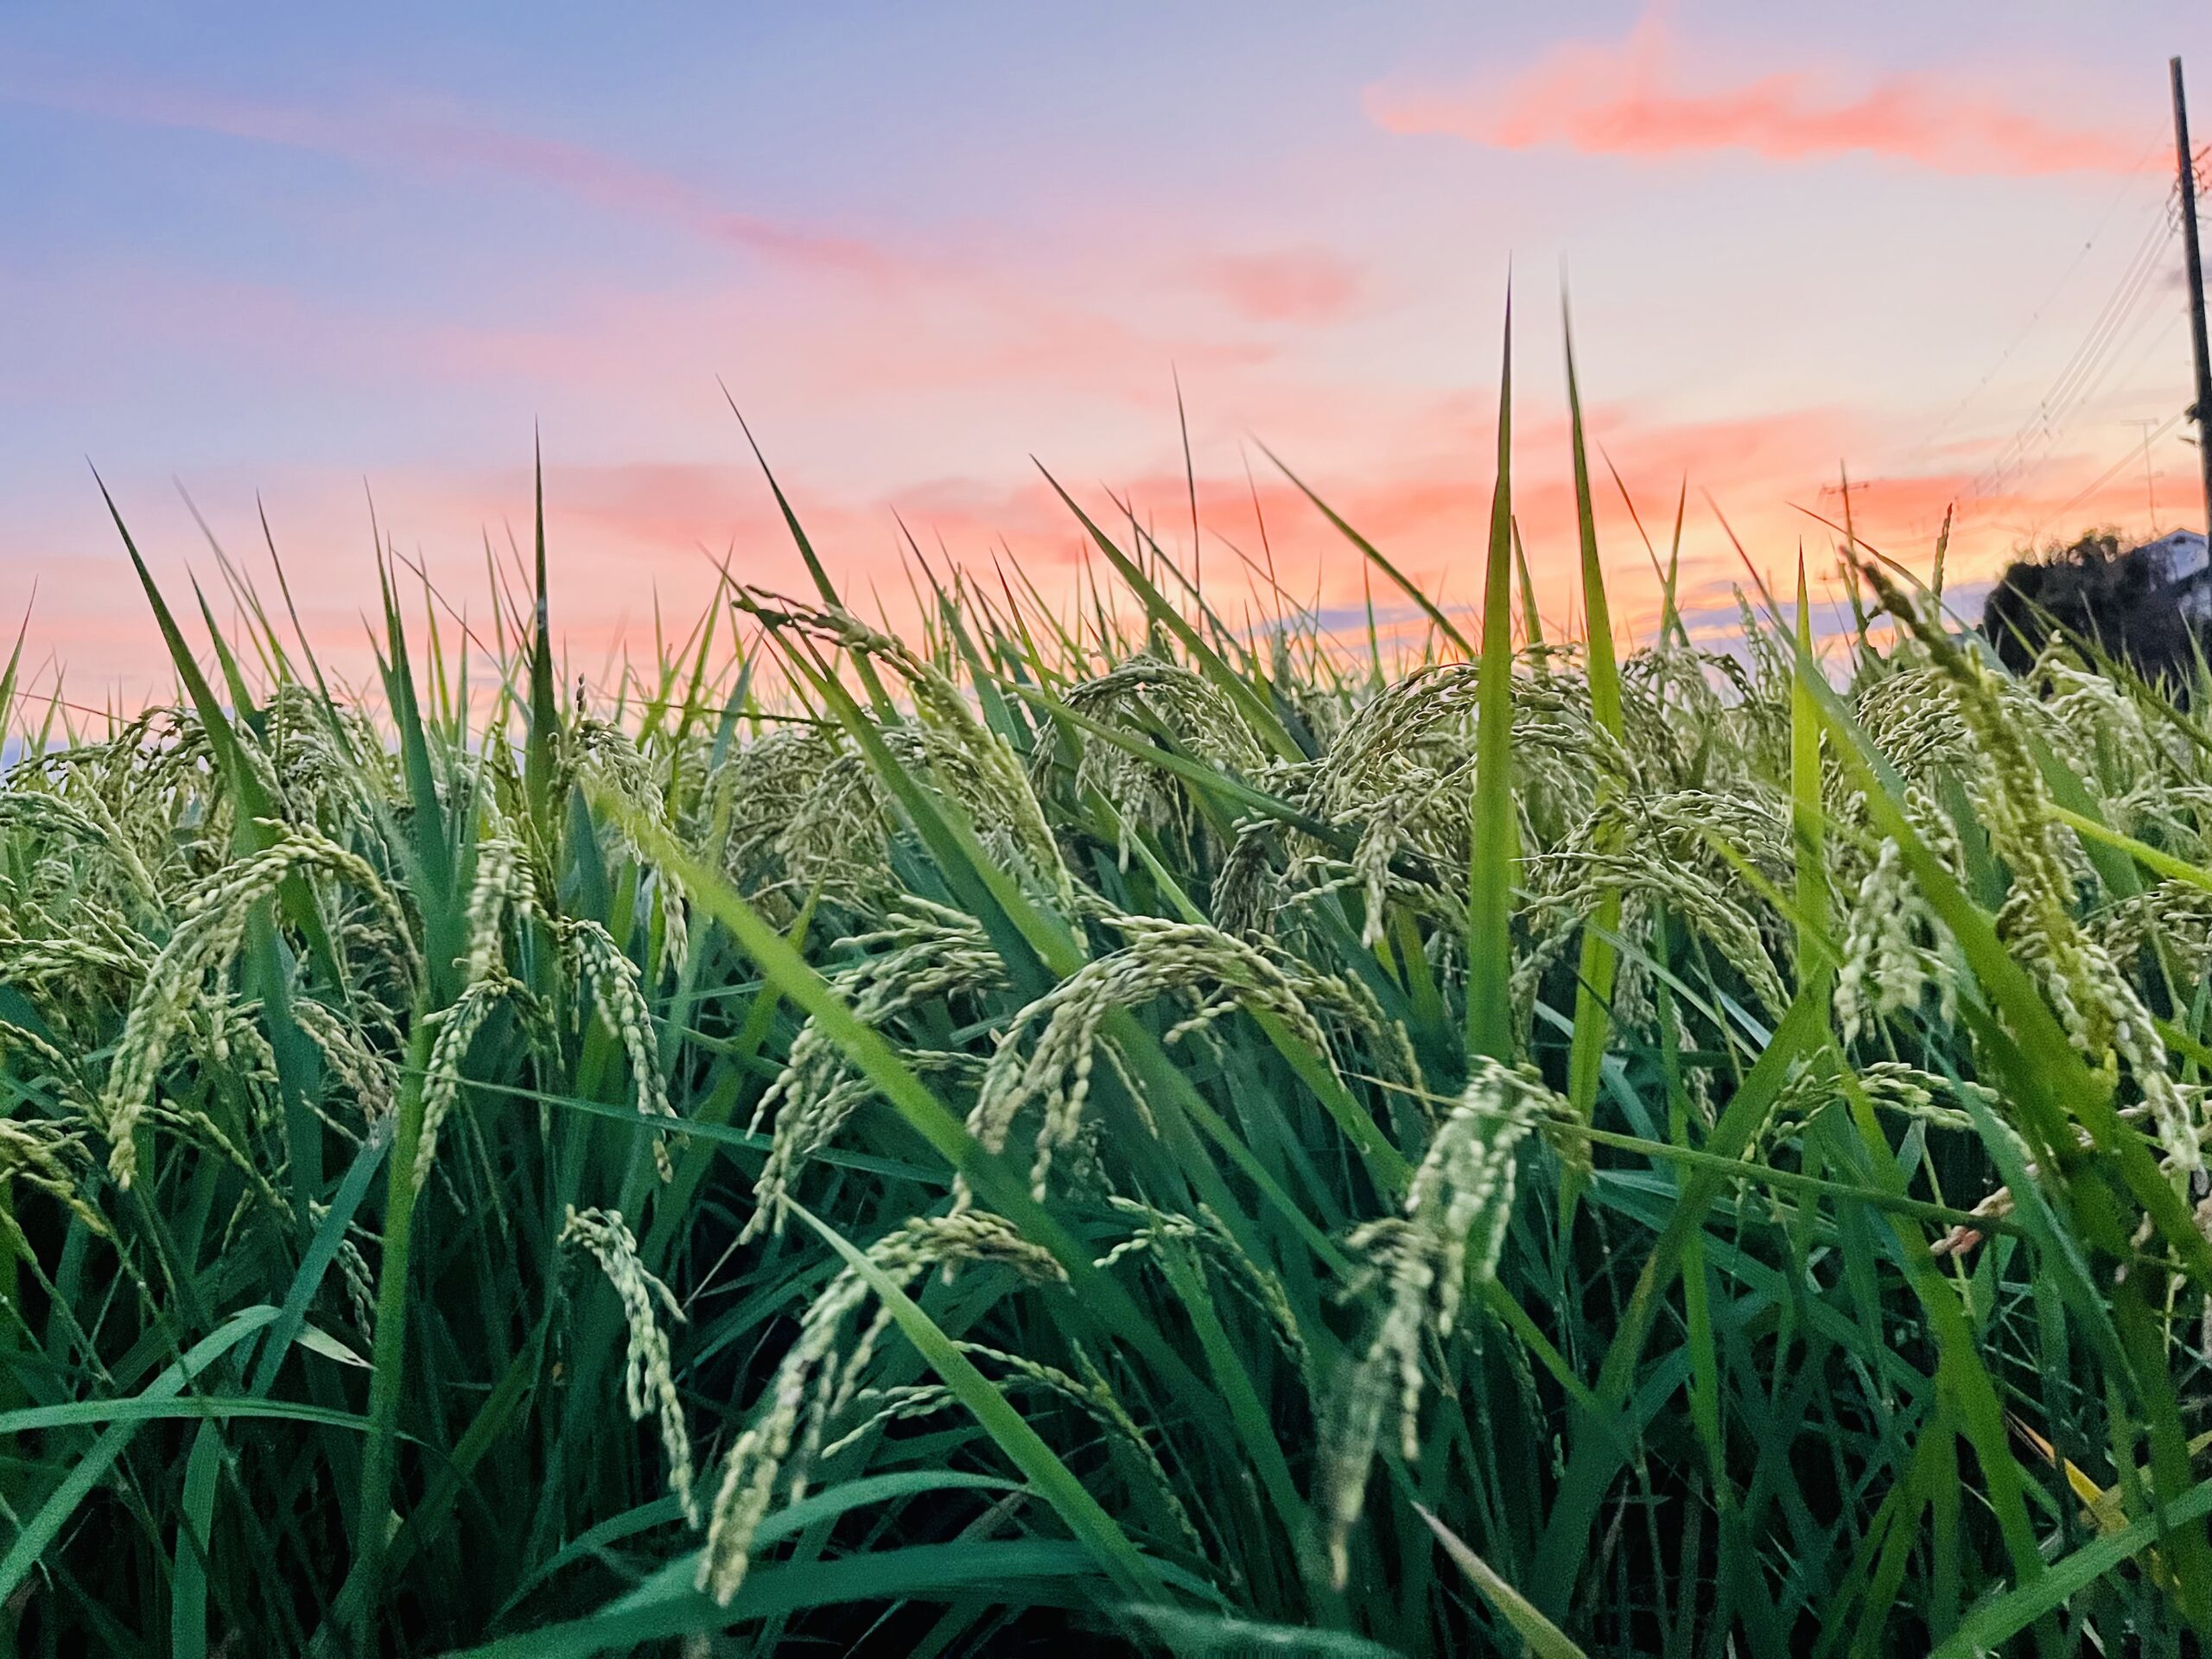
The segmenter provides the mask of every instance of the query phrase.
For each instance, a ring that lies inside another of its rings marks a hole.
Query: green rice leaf
[[[1477,763],[1472,812],[1468,920],[1467,1045],[1469,1052],[1510,1063],[1515,1057],[1510,991],[1512,961],[1510,916],[1519,848],[1510,755],[1513,695],[1510,454],[1511,451],[1510,302],[1508,299],[1500,383],[1497,465],[1484,591]]]
[[[264,1304],[234,1314],[155,1377],[135,1398],[135,1408],[146,1415],[118,1417],[21,1528],[0,1563],[0,1600],[13,1595],[80,1504],[118,1460],[156,1409],[175,1401],[189,1382],[277,1317],[278,1309]]]
[[[1540,1659],[1586,1659],[1583,1651],[1426,1507],[1415,1505],[1418,1513],[1454,1562],[1527,1644],[1528,1649]]]

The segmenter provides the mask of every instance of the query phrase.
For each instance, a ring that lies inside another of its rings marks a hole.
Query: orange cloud
[[[1556,145],[1582,154],[1651,158],[1734,150],[1785,164],[1865,153],[1949,174],[2024,176],[2079,172],[2125,174],[2142,164],[2144,140],[2140,135],[2048,118],[1956,82],[1913,75],[1888,75],[1859,89],[1843,89],[1800,72],[1774,73],[1720,84],[1692,85],[1667,28],[1656,13],[1648,13],[1625,38],[1610,42],[1572,41],[1549,53],[1503,86],[1447,89],[1386,84],[1368,88],[1363,103],[1372,121],[1393,133],[1446,135],[1491,147],[1516,149]]]
[[[668,455],[644,440],[626,458],[570,459],[548,448],[546,508],[556,623],[578,668],[599,684],[625,648],[650,656],[654,595],[678,630],[707,602],[725,549],[740,580],[803,593],[809,580],[757,470],[733,438],[727,461]],[[1688,480],[1679,594],[1684,605],[1727,625],[1745,567],[1705,495],[1708,491],[1763,575],[1786,585],[1802,545],[1817,584],[1834,567],[1834,535],[1798,506],[1839,519],[1838,464],[1881,449],[1885,418],[1866,410],[1824,406],[1691,421],[1631,404],[1587,406],[1590,437],[1616,461],[1663,562],[1680,481]],[[1458,618],[1479,601],[1489,497],[1490,399],[1477,392],[1440,397],[1285,385],[1268,398],[1262,437],[1293,429],[1281,453],[1323,497]],[[1085,555],[1080,526],[1019,457],[976,473],[830,482],[779,443],[772,414],[763,435],[808,533],[842,591],[869,613],[880,594],[895,626],[912,624],[897,513],[939,572],[963,565],[995,596],[995,558],[1008,556],[1056,607],[1072,605]],[[1257,455],[1249,486],[1233,439],[1211,429],[1201,400],[1195,437],[1203,576],[1207,601],[1233,625],[1312,602],[1361,650],[1365,587],[1360,557],[1300,493]],[[0,558],[55,572],[31,620],[34,649],[59,651],[78,701],[133,702],[168,688],[156,635],[90,486],[64,523],[0,525]],[[268,507],[311,633],[330,667],[373,684],[362,616],[376,605],[359,478],[295,467],[267,480],[230,475],[188,480],[225,543],[252,566],[259,532],[253,485],[266,482]],[[378,521],[410,558],[420,550],[447,596],[489,633],[481,532],[506,563],[509,525],[527,540],[531,480],[520,445],[515,465],[498,469],[383,467],[372,478]],[[2054,536],[2105,521],[2144,530],[2141,474],[2124,469],[2078,503],[2069,500],[2103,471],[2102,456],[2057,455],[2031,493],[1975,501],[1953,535],[1948,571],[1963,601],[2040,523]],[[1580,613],[1574,504],[1564,414],[1537,391],[1516,411],[1514,499],[1545,616],[1557,632]],[[1101,477],[1080,450],[1046,455],[1057,476],[1117,542],[1129,539],[1122,501],[1189,569],[1189,490],[1170,410],[1147,461]],[[1974,465],[1954,456],[1922,473],[1852,480],[1854,525],[1865,540],[1925,571],[1945,505],[1967,499]],[[1609,590],[1624,642],[1650,637],[1659,586],[1636,529],[1600,462],[1594,503]],[[163,585],[185,593],[186,562],[206,563],[196,528],[158,476],[110,478]],[[1270,563],[1287,601],[1230,550],[1262,560],[1254,484]],[[1378,575],[1372,594],[1386,628],[1408,607]]]
[[[1197,273],[1200,285],[1245,318],[1262,322],[1314,322],[1340,316],[1358,296],[1361,272],[1350,260],[1319,249],[1255,255],[1225,256],[1206,262]]]

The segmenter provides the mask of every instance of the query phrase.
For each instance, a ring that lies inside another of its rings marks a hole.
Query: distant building
[[[2179,529],[2121,556],[2125,561],[2140,561],[2157,573],[2159,598],[2174,605],[2189,620],[2200,626],[2212,620],[2212,552],[2203,534]]]
[[[2032,662],[2054,627],[2089,641],[2149,678],[2166,681],[2178,690],[2194,673],[2200,651],[2212,656],[2212,559],[2204,534],[2178,531],[2124,552],[2111,536],[2091,536],[2048,556],[2018,560],[2006,569],[1986,601],[1981,630],[2006,664],[2019,673]]]

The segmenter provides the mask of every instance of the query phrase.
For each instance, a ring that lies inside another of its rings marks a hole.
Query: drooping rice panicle
[[[653,1024],[635,963],[618,948],[604,926],[594,920],[564,920],[560,926],[561,942],[578,987],[589,991],[599,1020],[620,1041],[633,1077],[638,1114],[649,1120],[677,1118],[668,1095],[653,1033]],[[651,1141],[656,1170],[664,1182],[674,1178],[665,1135],[657,1128]]]
[[[1494,1276],[1513,1210],[1518,1147],[1546,1115],[1570,1109],[1536,1079],[1493,1060],[1479,1057],[1461,1101],[1440,1123],[1416,1172],[1400,1215],[1365,1223],[1351,1233],[1347,1247],[1368,1265],[1368,1280],[1381,1305],[1365,1349],[1338,1388],[1330,1438],[1324,1452],[1322,1502],[1327,1558],[1333,1583],[1344,1588],[1351,1568],[1346,1541],[1363,1510],[1370,1466],[1387,1421],[1395,1423],[1400,1455],[1408,1463],[1418,1462],[1425,1342],[1448,1339],[1457,1325],[1467,1287]]]
[[[852,1399],[889,1317],[884,1314],[842,1349],[847,1324],[872,1294],[865,1280],[848,1268],[832,1280],[806,1310],[797,1338],[778,1368],[760,1408],[726,1455],[696,1573],[697,1588],[727,1606],[746,1578],[754,1533],[767,1516],[779,1484],[788,1484],[792,1503],[803,1497],[811,1461],[819,1454],[833,1402],[850,1385]],[[935,1269],[962,1264],[997,1263],[1035,1283],[1059,1283],[1065,1278],[1058,1261],[995,1217],[971,1211],[958,1216],[916,1219],[877,1242],[867,1253],[876,1267],[903,1288]]]
[[[253,909],[296,872],[326,871],[365,892],[390,921],[393,937],[411,964],[419,962],[405,917],[378,873],[363,859],[313,830],[289,827],[275,844],[231,866],[192,896],[182,918],[148,972],[115,1050],[102,1105],[105,1132],[112,1146],[108,1166],[119,1185],[128,1189],[137,1171],[137,1127],[152,1102],[157,1076],[171,1038],[193,1013],[207,975],[225,969],[238,950]]]
[[[632,1421],[641,1421],[649,1412],[656,1415],[669,1468],[669,1484],[687,1520],[696,1527],[702,1518],[695,1498],[690,1437],[671,1365],[671,1345],[655,1313],[679,1324],[686,1318],[671,1291],[639,1262],[636,1241],[619,1211],[577,1209],[569,1205],[559,1241],[589,1251],[622,1302],[630,1345],[625,1376],[626,1401]]]

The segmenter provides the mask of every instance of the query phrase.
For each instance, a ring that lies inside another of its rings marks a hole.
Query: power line
[[[2082,338],[2038,401],[2035,413],[2024,422],[1985,476],[1998,481],[2017,466],[2029,447],[2051,430],[2053,411],[2063,408],[2079,383],[2107,346],[2112,333],[2136,303],[2156,268],[2164,216],[2162,211],[2136,246]]]
[[[2043,451],[2022,466],[2008,481],[2010,486],[2016,491],[2040,476],[2060,454],[2058,444],[2112,380],[2121,355],[2142,336],[2145,328],[2160,319],[2161,309],[2155,305],[2135,309],[2125,335],[2109,331],[2098,360],[2087,367],[2061,409],[2050,418]],[[2140,284],[2130,306],[2139,307],[2142,297],[2157,296],[2157,283]],[[2140,353],[2129,363],[2129,375],[2145,359]]]
[[[2118,378],[2122,387],[2133,384],[2134,377],[2145,363],[2160,352],[2171,349],[2173,334],[2185,331],[2186,321],[2185,310],[2178,307],[2166,315],[2164,328],[2152,334],[2141,350]]]
[[[2134,445],[2094,481],[2048,516],[2045,520],[2062,519],[2110,482],[2121,471],[2139,459]],[[2185,411],[2172,414],[2143,441],[2145,448],[2165,435],[2183,421]]]
[[[2061,443],[2083,413],[2094,407],[2125,360],[2120,384],[2129,384],[2153,351],[2167,345],[2171,328],[2157,329],[2168,260],[2175,241],[2183,242],[2194,332],[2196,405],[2158,422],[2096,478],[2033,526],[2063,518],[2100,492],[2140,455],[2153,519],[2156,513],[2151,445],[2194,414],[2212,433],[2212,375],[2207,372],[2202,293],[2197,271],[2197,223],[2194,199],[2199,159],[2189,144],[2178,58],[2170,63],[2174,108],[2175,175],[2157,218],[2144,233],[2084,336],[2028,417],[1975,480],[1967,498],[1969,506],[2003,487],[2017,497],[2058,457]],[[2209,440],[2203,460],[2208,512],[2212,512],[2212,440]],[[2069,276],[2096,239],[2094,236],[2066,269]],[[2150,337],[2140,352],[2130,352],[2148,331]],[[2100,230],[2117,209],[2108,206]]]
[[[1987,370],[1916,447],[1915,452],[1923,454],[1929,451],[1988,387],[2031,334],[2100,240],[2131,191],[2139,187],[2146,166],[2164,143],[2163,137],[2152,140],[2127,172],[2090,232],[2043,297]]]
[[[2146,493],[2146,510],[2150,531],[2154,540],[2158,535],[2158,512],[2155,493],[2155,479],[2157,475],[2152,467],[2150,447],[2150,433],[2157,423],[2148,417],[2126,421],[2120,423],[2140,428]]]
[[[2129,328],[2125,343],[2132,343],[2136,334],[2129,325],[2140,323],[2138,309],[2146,294],[2152,293],[2164,254],[2175,232],[2164,202],[2143,234],[2089,327],[2031,415],[1975,481],[1967,500],[1979,500],[2020,478],[2044,459],[2079,411],[2090,388],[2102,383],[2098,370],[2108,368],[2122,330]]]

